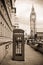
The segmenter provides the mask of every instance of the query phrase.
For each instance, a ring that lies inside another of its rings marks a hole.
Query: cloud
[[[43,0],[18,0],[18,3],[23,3],[34,4],[39,4],[39,5],[43,6]],[[17,0],[16,1],[17,3]]]
[[[38,28],[41,29],[38,27],[42,27],[43,29],[43,22],[42,24],[43,20],[43,0],[16,0],[16,2],[14,6],[16,6],[16,15],[18,18],[14,20],[17,22],[19,22],[21,27],[23,28],[24,27],[20,24],[23,24],[25,29],[25,25],[26,23],[26,30],[28,25],[29,26],[30,26],[30,16],[32,5],[33,3],[34,5],[34,6],[36,14],[36,22],[37,28]],[[27,28],[31,29],[29,27]],[[42,28],[41,31],[43,30]],[[38,29],[37,30],[40,31]],[[14,22],[13,21],[13,23],[14,23]]]
[[[37,4],[43,5],[43,0],[30,0],[36,3]]]

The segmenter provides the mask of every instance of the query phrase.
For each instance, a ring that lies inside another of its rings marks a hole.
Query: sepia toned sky
[[[31,13],[31,8],[32,8],[32,6],[34,6],[35,12],[36,13],[36,28],[37,28],[37,31],[43,31],[43,0],[16,0],[15,5],[13,4],[13,7],[16,7],[16,18],[15,18],[16,19],[16,22],[19,22],[20,28],[22,28],[23,27],[28,32],[30,31],[30,13]],[[28,30],[27,30],[28,27]],[[14,22],[13,23],[14,23]],[[25,26],[24,25],[25,25]],[[24,26],[24,27],[23,26]]]

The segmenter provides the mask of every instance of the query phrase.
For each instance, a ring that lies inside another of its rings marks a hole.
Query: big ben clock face
[[[32,15],[32,19],[35,19],[35,15]]]

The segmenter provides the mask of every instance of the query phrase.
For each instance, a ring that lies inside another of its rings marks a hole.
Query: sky
[[[13,7],[16,7],[16,14],[15,18],[14,19],[14,14],[13,17],[14,20],[15,19],[15,22],[13,20],[13,24],[16,22],[19,24],[19,27],[25,30],[28,35],[30,32],[30,15],[32,7],[33,5],[34,7],[34,8],[36,15],[36,27],[37,31],[43,31],[43,0],[16,0],[15,5],[13,1]],[[28,29],[28,30],[27,31],[27,29]]]

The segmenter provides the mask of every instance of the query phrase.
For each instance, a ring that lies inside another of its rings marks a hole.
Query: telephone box
[[[19,29],[15,29],[14,31],[13,29],[13,60],[24,61],[24,30]]]

